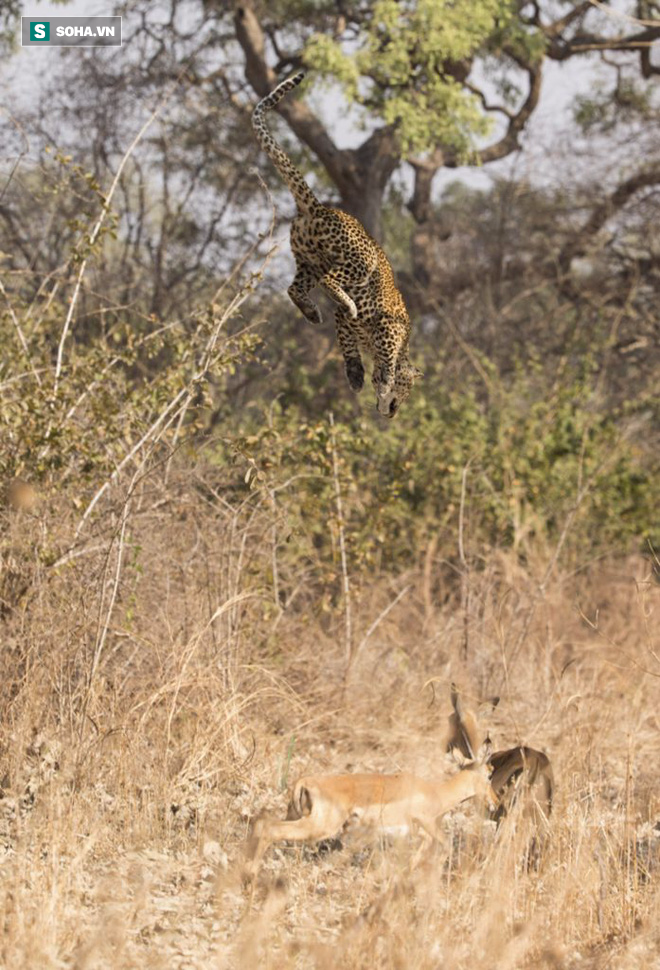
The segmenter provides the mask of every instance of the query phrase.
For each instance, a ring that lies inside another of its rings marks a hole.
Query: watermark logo
[[[49,41],[50,39],[50,22],[35,22],[37,21],[29,23],[29,37],[30,41],[40,42]]]
[[[122,45],[122,16],[100,17],[51,17],[47,19],[23,16],[22,20],[21,42],[22,46],[93,47]]]

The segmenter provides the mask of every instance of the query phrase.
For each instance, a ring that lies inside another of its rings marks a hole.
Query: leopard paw
[[[321,324],[323,318],[320,310],[315,305],[311,305],[309,309],[305,311],[305,316],[308,321],[313,325],[317,325]]]
[[[345,369],[348,382],[352,390],[358,393],[363,389],[365,372],[361,359],[358,357],[353,357],[346,360]]]

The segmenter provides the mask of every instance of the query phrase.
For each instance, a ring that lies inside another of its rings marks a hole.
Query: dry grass
[[[571,577],[555,570],[542,593],[537,588],[553,550],[542,550],[523,568],[509,555],[494,556],[481,573],[472,572],[467,628],[458,593],[438,562],[424,573],[364,583],[353,613],[355,643],[362,643],[347,677],[342,614],[318,611],[319,589],[282,558],[276,582],[297,592],[289,609],[274,595],[273,552],[268,512],[249,504],[235,509],[191,472],[166,484],[148,478],[126,503],[119,500],[72,552],[64,555],[77,524],[68,496],[43,501],[37,513],[2,512],[0,595],[3,599],[0,749],[0,911],[3,915],[0,964],[9,968],[203,968],[210,967],[429,968],[648,968],[660,965],[660,863],[658,586],[649,563],[639,559],[602,563]],[[305,771],[404,768],[431,775],[447,771],[442,743],[452,678],[476,694],[503,694],[490,728],[497,747],[523,741],[550,753],[557,778],[556,807],[538,866],[524,866],[525,826],[515,817],[498,834],[471,809],[448,819],[450,858],[435,851],[411,874],[411,846],[366,844],[357,833],[340,852],[317,854],[310,848],[276,846],[264,862],[251,913],[239,876],[248,816],[264,808],[284,813],[286,784]],[[403,588],[408,590],[365,641],[367,630]]]

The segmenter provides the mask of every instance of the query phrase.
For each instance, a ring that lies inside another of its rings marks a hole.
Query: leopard
[[[383,249],[353,215],[320,202],[300,171],[272,136],[266,124],[265,115],[303,81],[306,72],[300,71],[283,81],[258,102],[252,113],[252,124],[258,143],[272,161],[292,195],[296,208],[290,231],[290,243],[296,266],[293,280],[287,291],[291,300],[312,325],[322,323],[322,313],[309,294],[317,286],[329,295],[335,305],[335,328],[349,386],[357,394],[363,389],[365,377],[362,351],[373,359],[372,383],[376,393],[376,408],[382,416],[393,418],[407,399],[416,380],[424,376],[409,360],[410,318],[402,295],[396,284],[392,267]]]

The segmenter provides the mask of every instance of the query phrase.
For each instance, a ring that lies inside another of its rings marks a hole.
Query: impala
[[[548,818],[551,812],[554,790],[554,777],[550,761],[545,753],[526,746],[519,746],[489,754],[488,762],[492,769],[491,785],[499,800],[499,804],[493,816],[497,821],[505,816],[514,803],[519,788],[523,785],[531,797],[527,800],[526,813],[539,821]],[[461,693],[453,682],[451,688],[452,713],[449,718],[449,736],[447,744],[447,751],[457,750],[466,757],[472,757],[472,752],[479,749],[483,741],[483,732],[474,713],[463,704]],[[498,696],[481,703],[494,708],[500,700]]]
[[[476,797],[484,800],[494,809],[499,802],[490,784],[491,769],[488,762],[491,750],[490,740],[486,739],[478,751],[477,757],[455,775],[445,780],[429,781],[411,774],[352,774],[307,776],[298,780],[293,787],[286,820],[260,818],[255,821],[248,843],[246,875],[250,877],[256,873],[262,856],[270,844],[278,840],[297,841],[318,841],[333,837],[356,824],[371,827],[385,834],[401,835],[422,829],[436,841],[440,841],[437,825],[439,818],[463,802]]]

